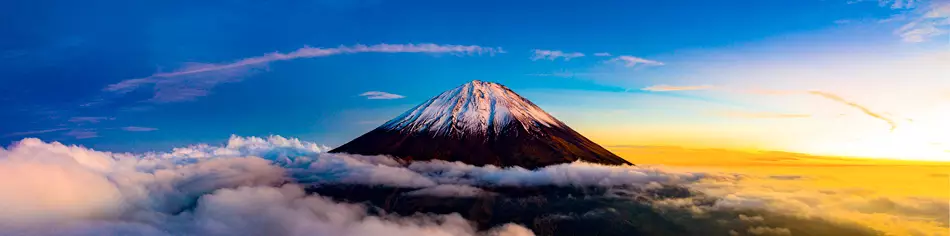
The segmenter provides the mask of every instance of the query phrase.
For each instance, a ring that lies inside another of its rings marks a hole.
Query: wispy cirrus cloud
[[[547,77],[554,77],[571,78],[581,76],[581,77],[585,77],[599,75],[603,74],[605,73],[583,72],[575,72],[567,70],[558,70],[560,71],[556,71],[547,73],[538,73],[526,74],[530,76]]]
[[[570,78],[575,76],[576,74],[571,72],[565,71],[557,71],[559,72],[545,73],[538,73],[528,74],[529,76],[548,77],[557,77]]]
[[[72,117],[67,121],[74,123],[98,123],[105,120],[113,120],[116,118],[112,117]]]
[[[656,61],[633,56],[625,55],[621,55],[607,61],[610,62],[617,62],[622,64],[627,67],[633,67],[638,65],[647,66],[660,66],[664,65],[664,63]]]
[[[704,90],[708,90],[714,88],[714,86],[708,85],[683,86],[677,86],[661,84],[659,85],[655,85],[647,87],[641,88],[641,90],[646,91],[660,92],[679,91]]]
[[[127,126],[125,127],[121,127],[122,130],[132,132],[146,132],[159,130],[156,128],[147,127],[131,126]]]
[[[361,94],[359,96],[365,97],[368,99],[380,100],[399,99],[404,98],[406,97],[402,95],[385,92],[379,91],[369,91]]]
[[[72,137],[76,139],[85,139],[99,137],[98,133],[95,130],[91,129],[73,129],[68,132],[64,134],[64,135]]]
[[[911,0],[856,0],[847,2],[851,4],[865,2],[877,2],[879,6],[901,11],[899,13],[887,18],[877,21],[880,23],[889,23],[898,22],[902,24],[892,32],[903,40],[902,41],[910,43],[917,43],[929,41],[930,39],[950,33],[950,1],[940,0],[929,1]]]
[[[612,54],[607,52],[597,52],[599,53],[595,53],[594,56],[603,57],[612,56]]]
[[[893,9],[901,9],[912,8],[916,6],[919,0],[851,0],[846,3],[849,4],[853,4],[867,2],[877,2],[880,6],[885,7],[889,7]]]
[[[733,118],[763,119],[771,119],[794,118],[808,118],[812,116],[811,114],[788,113],[768,112],[759,112],[737,111],[727,111],[725,112],[718,112],[714,114],[718,115]]]
[[[274,52],[259,56],[242,59],[227,63],[194,63],[177,70],[170,72],[156,73],[146,77],[125,80],[105,87],[104,91],[120,94],[130,92],[145,86],[155,86],[155,93],[153,98],[148,101],[155,102],[173,102],[186,101],[209,94],[209,90],[219,84],[223,83],[240,81],[242,76],[247,74],[247,71],[261,66],[265,66],[270,62],[291,60],[305,58],[325,57],[344,54],[371,53],[407,53],[450,54],[458,56],[492,54],[506,53],[501,47],[486,47],[475,45],[459,45],[423,43],[423,44],[386,44],[343,46],[325,48],[305,46],[288,53]]]
[[[5,134],[3,137],[9,137],[24,136],[31,135],[48,133],[69,130],[68,128],[56,128],[52,129],[38,130],[27,131],[17,132]]]
[[[840,25],[849,24],[854,22],[854,20],[848,19],[843,19],[839,20],[835,20],[834,23]]]
[[[903,6],[903,8],[914,9],[907,13],[910,17],[903,17],[911,20],[900,27],[894,33],[900,36],[903,41],[913,43],[924,42],[936,37],[950,33],[950,1],[940,1],[918,2],[907,0],[901,5],[897,4],[902,2],[898,0],[891,6]]]
[[[838,102],[854,108],[858,109],[867,115],[872,117],[886,122],[890,127],[890,132],[897,128],[898,124],[892,119],[876,112],[875,112],[864,106],[851,101],[845,99],[835,94],[826,92],[818,91],[810,91],[807,93],[818,96]]]
[[[913,16],[909,17],[911,20],[893,32],[901,37],[903,41],[912,43],[925,42],[932,38],[950,33],[950,1],[935,1],[927,3],[923,6],[918,8],[911,12]]]
[[[552,50],[534,49],[533,52],[534,53],[530,60],[556,60],[562,57],[566,61],[571,59],[585,56],[585,54],[578,52],[565,52],[558,50]]]

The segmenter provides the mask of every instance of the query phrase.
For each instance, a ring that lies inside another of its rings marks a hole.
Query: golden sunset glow
[[[574,126],[596,141],[609,145],[643,145],[676,146],[691,148],[719,148],[746,151],[779,151],[821,155],[908,160],[950,161],[950,100],[950,55],[946,52],[882,53],[848,57],[830,50],[818,55],[799,55],[779,61],[754,61],[755,67],[740,70],[727,65],[696,71],[714,74],[704,82],[717,85],[691,91],[670,91],[714,98],[689,99],[673,96],[646,96],[637,94],[559,93],[555,96],[584,101],[584,96],[597,96],[605,99],[590,108],[562,107],[555,104],[553,110]],[[642,104],[663,104],[647,108]],[[584,115],[603,113],[605,117]],[[754,78],[771,78],[768,82]],[[539,91],[536,96],[547,97]]]

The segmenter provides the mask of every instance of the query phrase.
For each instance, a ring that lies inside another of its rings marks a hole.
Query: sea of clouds
[[[305,191],[307,187],[338,184],[393,187],[414,189],[405,195],[451,198],[467,198],[493,196],[491,189],[552,186],[571,188],[610,188],[609,197],[646,200],[658,212],[685,218],[684,224],[699,225],[693,221],[713,222],[729,228],[710,235],[790,235],[810,229],[788,226],[790,221],[777,222],[776,218],[818,221],[863,232],[902,235],[943,235],[947,233],[950,208],[946,199],[918,198],[900,198],[803,187],[794,183],[803,177],[752,176],[739,174],[677,170],[665,167],[609,166],[577,162],[536,169],[484,167],[441,161],[402,163],[385,156],[367,156],[326,153],[327,147],[296,139],[273,136],[265,138],[232,136],[225,145],[200,144],[161,153],[113,153],[27,138],[0,150],[0,235],[387,235],[534,235],[526,226],[511,223],[481,230],[461,215],[420,212],[413,215],[375,213],[366,204],[342,202]],[[648,190],[676,186],[690,190],[687,196],[650,198]],[[769,212],[761,214],[743,214],[738,212]]]

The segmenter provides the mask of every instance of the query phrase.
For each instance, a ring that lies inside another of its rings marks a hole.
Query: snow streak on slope
[[[461,136],[465,134],[488,135],[490,131],[495,134],[499,134],[505,127],[513,122],[517,122],[530,132],[535,131],[539,126],[553,127],[563,127],[562,123],[526,99],[500,84],[475,80],[436,96],[384,124],[379,128],[409,132],[428,132],[434,135],[456,135]]]

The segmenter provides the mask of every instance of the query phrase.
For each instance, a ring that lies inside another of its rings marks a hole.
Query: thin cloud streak
[[[878,119],[887,122],[890,126],[890,131],[893,132],[898,126],[896,122],[889,118],[885,116],[872,111],[869,109],[861,105],[845,99],[835,94],[819,91],[810,91],[807,93],[819,96],[856,108],[860,110],[867,115]]]
[[[354,46],[341,46],[333,48],[318,48],[306,46],[289,53],[274,52],[259,56],[242,59],[234,62],[221,64],[203,64],[196,66],[192,66],[172,72],[158,73],[143,78],[131,79],[112,84],[102,90],[111,92],[122,93],[134,90],[141,86],[160,82],[163,78],[167,78],[233,69],[256,65],[261,65],[276,61],[283,61],[304,58],[324,57],[343,54],[368,53],[420,53],[466,55],[473,55],[505,53],[504,49],[492,47],[485,47],[474,45],[444,45],[427,43],[425,44],[386,44],[366,45],[358,44]]]
[[[55,132],[61,131],[68,130],[68,128],[58,128],[54,129],[39,130],[31,131],[27,131],[10,133],[3,136],[4,137],[24,136],[28,135],[41,134]]]
[[[573,58],[582,57],[586,55],[579,52],[571,52],[567,53],[559,50],[548,50],[536,49],[532,51],[534,54],[531,58],[531,60],[549,60],[553,61],[559,58],[563,58],[566,62]]]
[[[104,120],[114,120],[114,118],[110,117],[71,117],[68,121],[68,122],[77,123],[98,123]]]
[[[618,62],[623,64],[627,67],[633,67],[638,65],[651,66],[660,66],[665,65],[664,63],[652,60],[650,60],[633,56],[626,55],[622,55],[609,60],[607,62]]]
[[[787,113],[765,112],[755,112],[733,111],[726,112],[721,112],[716,114],[727,117],[736,118],[761,119],[772,119],[795,118],[808,118],[812,116],[811,114],[803,114]]]
[[[877,2],[879,6],[885,7],[889,7],[892,9],[903,9],[912,8],[916,6],[919,1],[917,0],[852,0],[845,3],[850,4],[854,4],[866,2]]]
[[[99,137],[97,132],[93,130],[89,129],[74,129],[64,134],[64,135],[72,137],[76,139],[85,139]]]
[[[378,100],[382,99],[383,100],[398,99],[405,98],[405,96],[397,94],[395,94],[379,91],[369,91],[361,94],[358,96],[366,97],[367,99]]]
[[[579,72],[575,72],[564,70],[560,70],[562,71],[558,71],[547,73],[539,73],[527,74],[528,76],[547,77],[560,77],[564,78],[583,77],[599,75],[604,74],[602,73]]]
[[[714,88],[713,86],[709,85],[687,86],[678,86],[666,85],[660,84],[662,85],[656,85],[643,88],[640,90],[647,91],[659,92],[680,91],[705,90],[708,90]]]
[[[129,126],[125,127],[120,128],[125,131],[134,132],[146,132],[158,130],[157,128],[145,127],[132,126]]]

